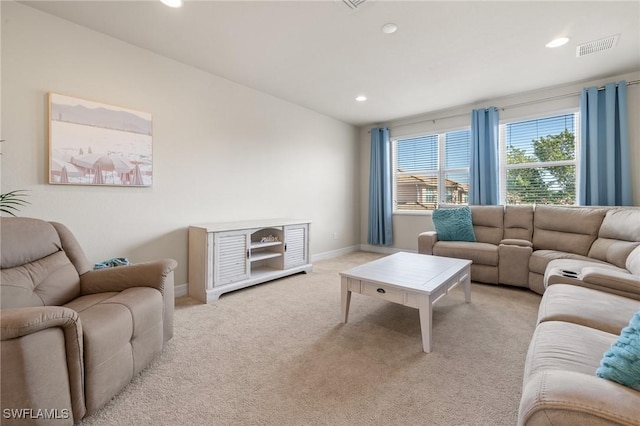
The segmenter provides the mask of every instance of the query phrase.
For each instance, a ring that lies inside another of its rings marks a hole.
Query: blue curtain
[[[627,87],[625,80],[619,83],[608,83],[602,90],[595,87],[584,88],[581,93],[580,106],[581,138],[579,168],[579,180],[578,205],[632,205],[631,191],[628,134]]]
[[[485,109],[477,109],[472,111],[471,127],[470,170],[469,197],[469,204],[476,205],[498,205],[499,199],[499,113],[497,108],[492,107]]]
[[[389,132],[389,128],[373,128],[371,131],[371,149],[369,195],[368,243],[376,245],[388,245],[392,244],[392,207],[391,174],[391,154]]]

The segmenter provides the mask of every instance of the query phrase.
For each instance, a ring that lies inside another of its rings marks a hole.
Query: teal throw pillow
[[[446,208],[433,210],[432,218],[439,241],[463,241],[476,242],[472,221],[471,211],[469,207],[463,207],[459,208]]]
[[[94,269],[102,269],[120,266],[126,266],[130,264],[129,260],[126,258],[111,258],[113,259],[106,260],[102,262],[97,263],[94,265]]]
[[[628,326],[624,328],[616,341],[604,355],[599,368],[596,371],[596,376],[613,381],[636,390],[640,390],[640,310],[633,316]]]

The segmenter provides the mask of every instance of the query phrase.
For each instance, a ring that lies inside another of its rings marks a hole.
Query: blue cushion
[[[600,366],[596,371],[596,375],[602,378],[608,379],[636,390],[640,390],[640,310],[633,316],[628,326],[624,328],[616,341],[604,355]]]
[[[102,269],[120,266],[126,266],[130,264],[129,260],[126,258],[114,258],[98,263],[94,264],[94,269]]]
[[[471,211],[469,207],[463,207],[459,208],[447,208],[434,210],[432,214],[432,218],[439,241],[463,241],[476,242],[475,234],[473,229]]]

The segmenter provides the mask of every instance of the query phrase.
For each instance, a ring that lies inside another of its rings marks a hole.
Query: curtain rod
[[[573,93],[565,94],[538,100],[524,102],[503,107],[498,109],[503,110],[516,107],[524,106],[541,102],[549,100],[553,100],[577,96],[581,95],[582,92],[575,92]],[[626,83],[627,86],[635,85],[640,83],[640,80],[635,80]],[[601,87],[598,87],[598,90],[601,91],[605,89],[605,85]]]
[[[571,93],[534,100],[523,102],[502,107],[497,107],[498,109],[503,111],[507,109],[515,108],[539,103],[549,101],[571,97],[578,96],[582,93],[580,91]],[[414,124],[431,121],[435,123],[436,121],[441,120],[460,117],[462,116],[466,116],[470,113],[461,113],[452,115],[440,117],[433,119],[421,119],[400,124],[392,126],[385,126],[388,127],[401,127]],[[640,84],[640,80],[634,80],[626,83],[627,86],[635,85],[636,84]],[[606,86],[602,86],[597,88],[600,90],[604,90]]]

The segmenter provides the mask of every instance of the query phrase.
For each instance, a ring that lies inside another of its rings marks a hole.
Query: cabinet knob
[[[378,287],[377,292],[382,294],[386,293],[385,289],[381,288],[379,288]]]

